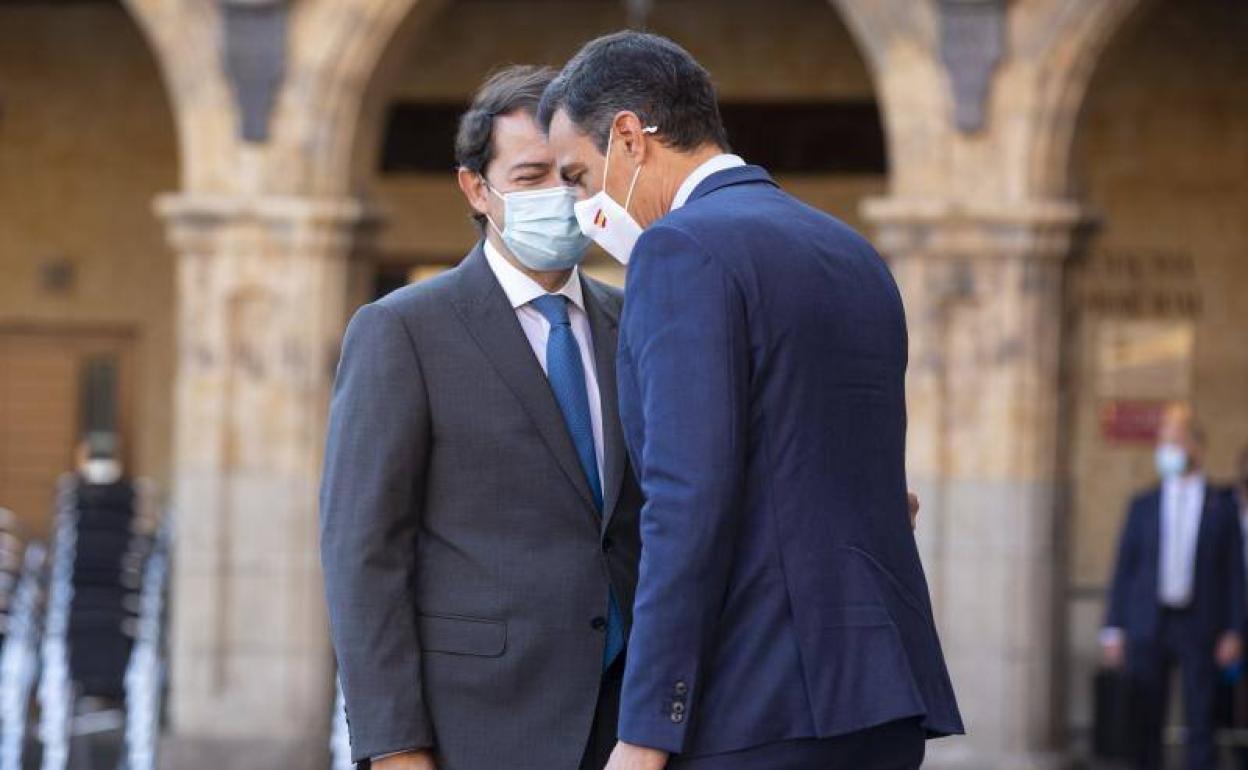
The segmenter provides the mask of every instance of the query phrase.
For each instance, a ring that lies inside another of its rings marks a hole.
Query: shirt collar
[[[670,210],[675,210],[684,206],[698,185],[710,176],[721,171],[746,165],[745,161],[738,155],[723,153],[709,159],[693,170],[678,189]]]
[[[483,248],[487,261],[513,308],[518,309],[527,305],[536,299],[548,293],[543,287],[512,264],[486,238]],[[583,291],[578,268],[574,268],[566,284],[555,293],[566,297],[577,307],[584,311]]]
[[[1163,485],[1169,492],[1188,491],[1203,488],[1205,483],[1205,478],[1203,473],[1197,473],[1176,477],[1168,478],[1163,481]]]

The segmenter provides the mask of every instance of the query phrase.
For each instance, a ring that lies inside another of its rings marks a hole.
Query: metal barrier
[[[31,543],[25,550],[21,575],[13,600],[9,617],[9,626],[0,657],[0,770],[21,770],[30,698],[39,667],[38,652],[40,637],[39,617],[43,599],[43,575],[47,555],[45,547],[39,543]]]
[[[53,543],[51,549],[43,639],[29,641],[41,664],[37,693],[40,714],[36,732],[43,748],[41,770],[67,770],[72,736],[124,728],[124,767],[128,770],[155,770],[165,681],[164,618],[172,533],[167,515],[153,538],[148,527],[133,528],[154,506],[154,486],[149,482],[135,482],[130,490],[82,485],[78,477],[68,474],[58,482]],[[74,714],[80,695],[104,699],[105,703],[124,699],[124,712],[115,708]],[[16,745],[23,743],[24,716],[13,724]],[[19,770],[19,765],[1,766],[0,770]],[[25,671],[15,662],[15,671]]]
[[[163,692],[166,670],[163,645],[165,591],[169,569],[169,549],[172,536],[170,517],[166,517],[157,537],[144,571],[140,602],[140,615],[137,625],[136,642],[125,674],[126,708],[125,742],[126,746],[127,770],[155,770]]]
[[[69,672],[67,637],[70,607],[73,595],[72,573],[77,541],[77,478],[67,474],[58,483],[45,632],[41,652],[42,669],[38,687],[39,716],[38,735],[43,748],[42,770],[65,770],[68,762],[69,736],[73,702],[73,687]]]

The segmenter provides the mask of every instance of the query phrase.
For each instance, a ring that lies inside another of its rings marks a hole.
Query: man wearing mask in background
[[[587,245],[573,214],[573,193],[562,185],[534,112],[552,71],[513,66],[485,82],[460,124],[456,145],[459,183],[484,238],[456,269],[396,292],[359,310],[347,331],[332,405],[321,502],[322,555],[334,642],[356,762],[371,760],[374,770],[601,770],[615,741],[616,716],[639,548],[637,527],[640,493],[629,469],[617,413],[615,358],[621,293],[581,275],[577,266]]]
[[[102,485],[114,484],[122,480],[124,469],[122,464],[118,438],[113,432],[89,432],[79,443],[75,451],[77,468],[80,478],[89,484]]]
[[[1234,665],[1241,657],[1245,611],[1244,558],[1238,514],[1229,491],[1209,485],[1203,473],[1204,435],[1188,405],[1173,405],[1165,411],[1160,426],[1154,462],[1162,485],[1136,497],[1129,506],[1108,598],[1107,617],[1101,640],[1104,662],[1111,668],[1126,668],[1136,693],[1140,753],[1137,767],[1154,770],[1164,766],[1162,740],[1171,671],[1176,664],[1181,672],[1186,725],[1188,770],[1212,770],[1217,764],[1214,736],[1214,713],[1219,670]]]
[[[904,470],[906,331],[899,293],[883,261],[859,234],[782,192],[764,171],[730,154],[710,76],[683,48],[658,36],[627,31],[590,42],[572,59],[544,95],[539,116],[565,180],[578,187],[581,228],[630,269],[620,336],[620,406],[630,452],[645,494],[642,560],[612,770],[656,770],[668,764],[691,770],[823,770],[837,768],[902,770],[920,765],[925,738],[963,730],[944,663],[909,517]]]

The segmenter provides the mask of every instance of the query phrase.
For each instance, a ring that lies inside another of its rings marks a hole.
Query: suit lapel
[[[583,280],[584,295],[591,329],[602,411],[602,422],[604,449],[604,491],[603,530],[608,526],[619,499],[626,468],[626,453],[619,415],[616,373],[616,361],[618,342],[618,309],[612,300],[591,283]]]
[[[1153,565],[1159,572],[1161,568],[1160,564],[1163,522],[1162,501],[1162,493],[1160,489],[1152,494],[1149,503],[1149,510],[1151,518],[1151,525],[1145,529],[1148,537],[1147,545],[1148,563]]]
[[[1197,558],[1211,546],[1210,540],[1216,534],[1212,528],[1215,524],[1215,517],[1214,508],[1216,503],[1214,487],[1206,481],[1197,533]]]
[[[598,516],[593,496],[549,382],[541,368],[506,296],[486,261],[482,248],[479,244],[462,265],[456,309],[478,346],[527,412],[566,476],[576,489],[596,520]]]

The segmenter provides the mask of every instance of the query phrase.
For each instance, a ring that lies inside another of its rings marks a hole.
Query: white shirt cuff
[[[1125,638],[1125,632],[1122,628],[1112,627],[1104,627],[1099,634],[1099,643],[1104,646],[1122,642]]]
[[[370,757],[370,762],[375,762],[392,757],[417,752],[421,749],[410,749],[406,750],[396,751]]]

